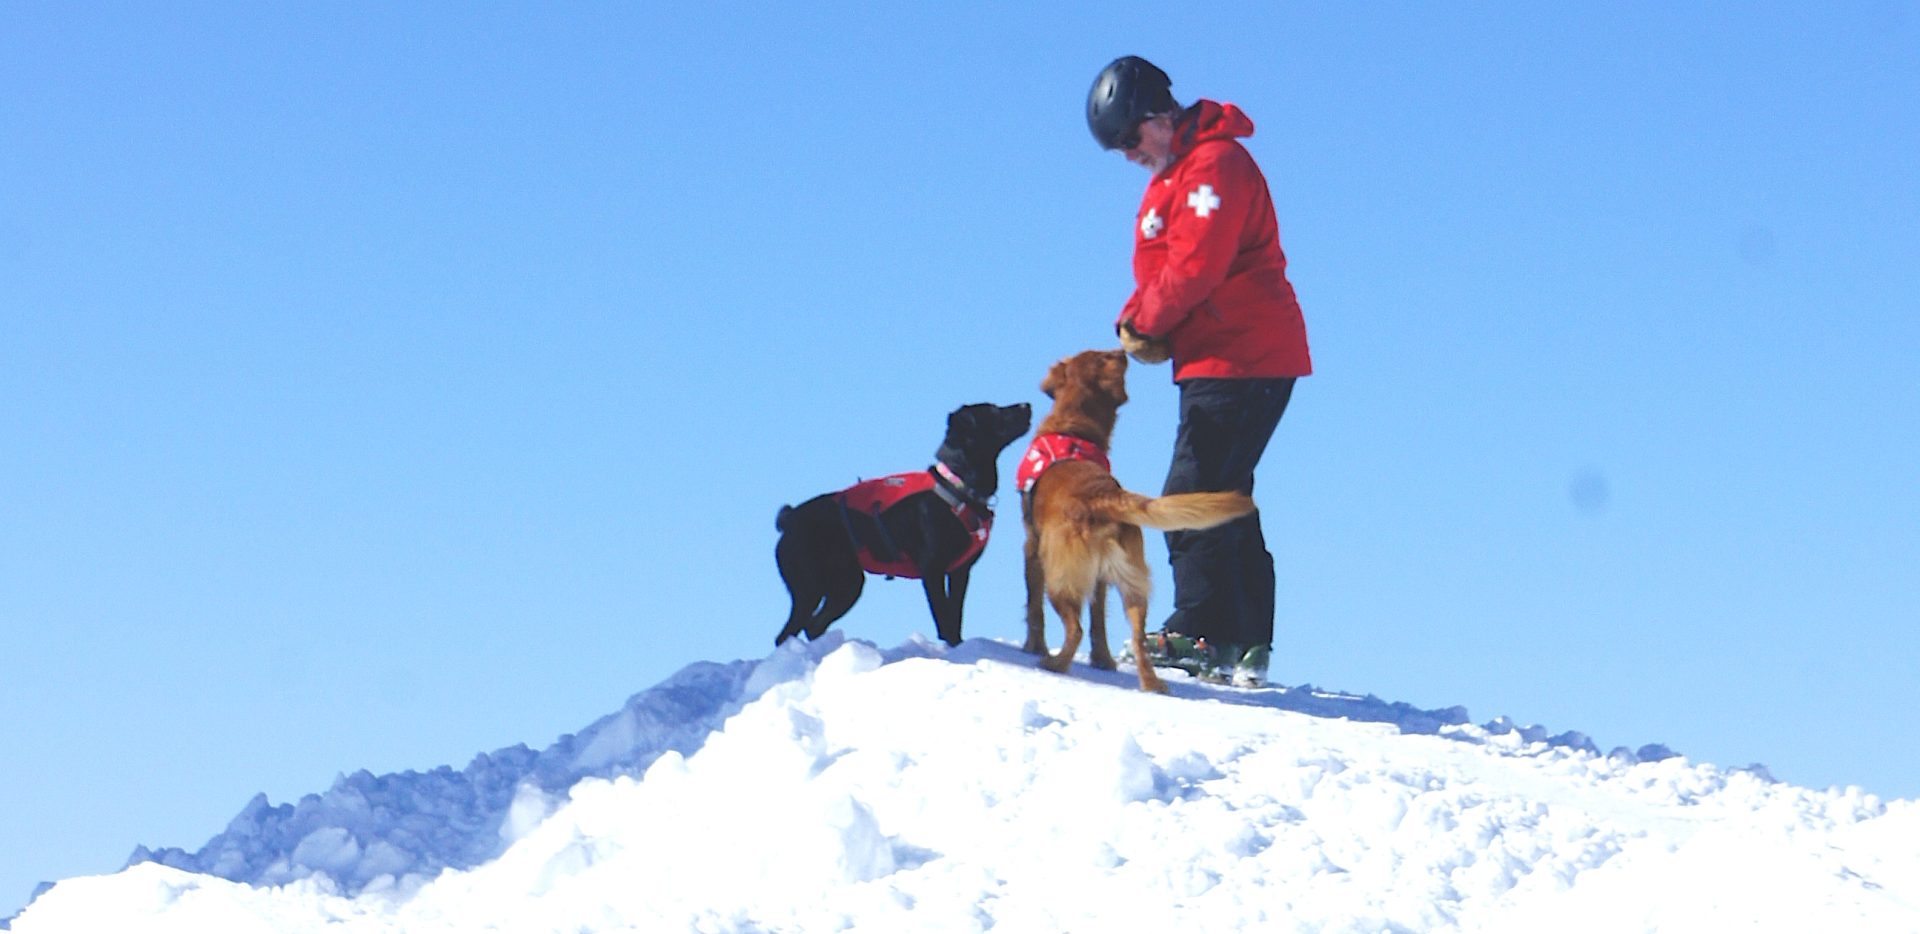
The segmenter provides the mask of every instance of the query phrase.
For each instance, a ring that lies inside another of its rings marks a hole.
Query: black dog
[[[950,645],[960,644],[962,608],[970,571],[985,545],[992,520],[990,501],[997,488],[997,455],[1029,430],[1032,408],[1025,403],[1002,407],[983,403],[964,406],[949,414],[946,435],[929,470],[874,479],[779,510],[776,526],[782,535],[776,547],[777,565],[794,603],[787,622],[776,639],[776,645],[802,632],[815,640],[850,609],[862,592],[866,573],[922,579],[938,636]]]

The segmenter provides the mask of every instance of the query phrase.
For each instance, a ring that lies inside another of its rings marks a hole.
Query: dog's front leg
[[[970,578],[971,562],[945,575],[930,575],[924,579],[930,607],[934,615],[938,635],[948,646],[958,646],[962,640],[962,620],[965,594]],[[943,588],[945,593],[936,596]]]

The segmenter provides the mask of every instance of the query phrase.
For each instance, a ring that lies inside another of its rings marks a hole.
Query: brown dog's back
[[[1252,498],[1236,492],[1198,492],[1152,498],[1126,490],[1106,471],[1092,462],[1078,461],[1059,464],[1042,477],[1031,493],[1029,523],[1034,558],[1042,572],[1045,590],[1051,595],[1078,602],[1092,597],[1101,582],[1118,584],[1123,591],[1134,590],[1144,598],[1150,586],[1140,527],[1169,531],[1209,529],[1255,511]]]

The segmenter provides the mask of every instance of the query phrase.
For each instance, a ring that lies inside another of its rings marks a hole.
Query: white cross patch
[[[1211,211],[1218,208],[1221,202],[1210,184],[1202,184],[1188,196],[1187,205],[1194,209],[1196,215],[1203,218],[1207,217]]]
[[[1157,215],[1157,208],[1150,208],[1148,213],[1143,217],[1139,225],[1142,236],[1146,239],[1154,239],[1164,226],[1164,220]]]

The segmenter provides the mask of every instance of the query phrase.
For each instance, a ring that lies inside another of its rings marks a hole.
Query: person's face
[[[1172,161],[1174,133],[1172,115],[1162,114],[1143,121],[1136,129],[1132,145],[1123,145],[1122,152],[1128,160],[1156,174],[1168,166]]]

